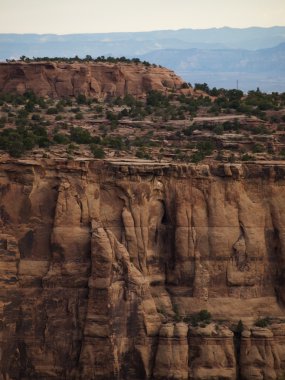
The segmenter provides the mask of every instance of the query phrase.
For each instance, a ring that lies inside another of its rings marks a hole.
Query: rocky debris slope
[[[146,66],[142,64],[131,64],[117,63],[113,64],[103,63],[73,63],[35,62],[29,63],[19,62],[11,63],[0,63],[0,92],[17,93],[23,94],[27,91],[33,91],[37,96],[57,98],[64,98],[74,96],[81,94],[91,98],[98,98],[103,99],[110,96],[117,96],[124,97],[127,93],[137,97],[143,97],[148,92],[152,90],[163,92],[180,89],[183,83],[182,79],[171,71],[160,67]]]
[[[0,202],[1,231],[0,242],[0,294],[1,334],[0,379],[95,379],[139,380],[144,379],[223,379],[268,380],[281,378],[285,370],[284,276],[285,238],[285,166],[281,164],[175,165],[134,162],[73,161],[55,160],[31,161],[1,161],[0,182],[1,195]],[[201,310],[208,310],[212,315],[212,321],[193,323],[192,316]],[[254,326],[254,320],[270,316],[273,322],[265,327]],[[232,328],[243,320],[244,329]]]

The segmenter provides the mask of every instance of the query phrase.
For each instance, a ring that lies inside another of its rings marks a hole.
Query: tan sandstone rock
[[[156,166],[151,163],[142,165],[96,161],[1,161],[0,168],[0,221],[1,225],[0,248],[0,309],[1,331],[0,373],[3,379],[111,380],[172,379],[222,379],[268,380],[280,378],[285,370],[284,286],[285,224],[285,168],[281,165],[233,165],[223,171],[212,165],[172,165]],[[211,312],[213,321],[192,322],[192,315],[202,310]],[[262,328],[253,325],[260,316],[271,317],[272,324]],[[240,319],[244,322],[244,332],[232,332]],[[80,75],[87,75],[84,69]]]

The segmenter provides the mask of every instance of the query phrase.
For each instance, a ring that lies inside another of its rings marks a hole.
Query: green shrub
[[[55,143],[59,144],[63,144],[65,145],[69,143],[70,141],[69,137],[63,134],[57,133],[55,135],[54,133],[53,139]]]
[[[267,318],[261,318],[257,320],[256,319],[255,326],[260,327],[268,327],[266,326],[270,325],[271,322],[269,317],[265,317]]]
[[[255,144],[252,149],[252,152],[255,153],[259,153],[264,152],[265,149],[263,148],[265,147],[260,144]]]
[[[84,118],[83,114],[81,112],[77,112],[79,113],[76,113],[75,118],[77,120],[83,120]]]
[[[49,115],[59,114],[58,113],[58,109],[55,107],[51,107],[47,109],[46,113]]]
[[[70,130],[70,137],[71,141],[73,141],[79,144],[90,144],[92,141],[92,137],[88,131],[80,127],[71,127]]]
[[[193,153],[191,157],[191,162],[196,163],[200,162],[201,161],[205,158],[205,156],[202,152],[198,151],[198,152]]]
[[[74,113],[79,113],[81,111],[80,108],[81,107],[74,107],[76,108],[71,108],[71,110],[70,111]]]
[[[224,129],[222,125],[217,125],[219,126],[215,126],[213,130],[214,133],[218,135],[222,135],[224,133]]]
[[[15,122],[16,126],[19,127],[25,127],[29,122],[27,118],[17,118]]]
[[[104,138],[102,142],[104,145],[116,150],[122,150],[124,147],[124,143],[123,139],[119,136],[116,137],[108,136]]]
[[[211,313],[204,309],[202,310],[198,313],[198,319],[201,321],[206,321],[211,320],[212,316],[211,317]]]
[[[118,119],[118,115],[117,115],[114,113],[110,111],[107,111],[106,116],[109,121],[117,121]]]
[[[194,130],[195,130],[195,127],[193,126],[189,126],[191,127],[188,127],[184,129],[183,130],[184,135],[186,136],[190,136],[192,135]]]
[[[209,87],[207,83],[195,83],[194,88],[195,90],[199,90],[207,93],[210,93],[210,91]]]
[[[147,96],[146,103],[147,105],[155,107],[165,107],[169,105],[169,102],[167,97],[161,93],[162,92],[152,90],[152,91],[149,92]]]
[[[101,133],[106,134],[108,131],[108,126],[101,124],[99,127],[100,132],[103,132]]]
[[[25,110],[29,113],[34,111],[35,107],[35,103],[33,101],[29,100],[26,104],[25,106]]]
[[[33,114],[31,118],[31,120],[36,121],[40,121],[41,120],[41,116],[38,114]]]
[[[23,127],[15,129],[8,128],[4,130],[0,135],[0,148],[8,152],[11,156],[15,157],[19,157],[26,151],[31,149],[35,146],[36,142],[36,136],[29,130]]]
[[[105,157],[105,154],[103,149],[99,146],[95,144],[91,144],[90,146],[90,150],[92,153],[95,159],[96,158],[101,159]]]
[[[137,158],[144,159],[151,159],[151,157],[148,153],[144,148],[139,148],[136,152],[136,154],[135,154]]]
[[[10,142],[8,149],[7,149],[9,154],[13,157],[17,158],[21,156],[24,152],[25,150],[23,142],[19,139],[15,139],[11,144]]]
[[[213,152],[214,146],[213,142],[208,140],[204,140],[206,141],[202,141],[197,144],[197,148],[206,155],[210,155]]]
[[[185,322],[189,322],[194,326],[198,326],[205,327],[206,325],[211,323],[212,317],[211,313],[204,309],[199,312],[191,315],[189,317],[185,317],[184,320]]]
[[[87,99],[85,95],[81,94],[79,94],[76,99],[77,103],[77,104],[81,105],[88,104],[89,101]]]
[[[136,105],[136,101],[137,102],[135,98],[130,94],[128,94],[123,98],[122,103],[125,104],[130,107]]]
[[[18,117],[19,119],[23,118],[27,118],[29,114],[25,109],[20,109],[18,112],[17,118]]]
[[[243,155],[241,159],[243,160],[241,161],[249,161],[253,159],[253,157],[247,153]]]

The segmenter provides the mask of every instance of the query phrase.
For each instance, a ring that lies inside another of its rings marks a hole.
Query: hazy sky
[[[142,31],[164,29],[197,28],[203,28],[229,26],[236,27],[285,25],[285,0],[3,0],[0,0],[0,33],[55,33],[59,34],[74,33],[87,33],[133,31]]]

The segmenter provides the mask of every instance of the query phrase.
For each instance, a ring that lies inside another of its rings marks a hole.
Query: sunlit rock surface
[[[94,63],[79,63],[33,62],[29,63],[21,62],[15,62],[13,63],[0,63],[0,92],[13,93],[18,93],[22,94],[28,91],[32,91],[38,96],[56,98],[64,98],[77,96],[80,94],[90,98],[104,99],[108,97],[113,97],[118,96],[123,97],[128,94],[138,97],[142,97],[152,90],[163,92],[170,90],[176,90],[181,88],[184,81],[172,71],[161,67],[146,66],[142,64],[138,64],[114,63],[114,64],[98,62]]]

